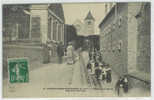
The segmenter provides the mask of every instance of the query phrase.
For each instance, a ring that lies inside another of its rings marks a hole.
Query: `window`
[[[91,21],[88,21],[88,25],[92,24],[91,23]]]
[[[112,29],[114,30],[116,27],[116,25],[114,21],[112,24]]]
[[[61,24],[59,24],[58,27],[58,41],[61,41]]]
[[[31,27],[31,37],[34,39],[39,39],[40,41],[40,34],[41,36],[40,29],[40,17],[32,17],[31,22],[32,26]]]
[[[30,28],[30,24],[29,21],[30,23],[29,16],[21,16],[21,19],[25,19],[23,20],[22,20],[19,22],[16,21],[16,23],[13,22],[11,26],[13,29],[16,35],[17,36],[13,39],[18,39],[22,40],[29,39],[29,37],[30,33],[29,35]],[[12,27],[15,26],[14,28]],[[39,25],[38,26],[39,28]]]
[[[56,40],[57,28],[57,21],[54,21],[53,24],[53,40]]]
[[[119,20],[119,27],[121,27],[122,17],[120,15]]]
[[[122,40],[119,40],[118,49],[119,52],[121,52],[122,46]]]
[[[48,39],[51,40],[51,18],[49,18],[48,21]]]

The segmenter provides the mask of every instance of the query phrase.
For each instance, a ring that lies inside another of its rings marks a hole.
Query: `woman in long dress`
[[[74,49],[72,45],[72,43],[69,43],[69,44],[67,48],[67,64],[73,64],[74,62]]]

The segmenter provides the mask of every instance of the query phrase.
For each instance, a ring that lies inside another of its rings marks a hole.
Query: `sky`
[[[70,24],[72,25],[75,21],[79,19],[80,20],[83,22],[84,19],[87,15],[90,10],[92,14],[95,19],[95,34],[99,34],[99,30],[98,26],[103,19],[105,15],[104,4],[105,3],[64,3],[63,6],[64,14],[65,18],[65,22],[66,24]]]

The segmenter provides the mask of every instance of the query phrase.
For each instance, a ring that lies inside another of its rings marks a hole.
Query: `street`
[[[66,62],[65,62],[61,64],[52,64],[54,63],[45,64],[41,67],[37,69],[30,71],[29,75],[30,77],[29,83],[21,83],[9,84],[6,79],[3,82],[4,86],[3,91],[5,95],[3,96],[6,97],[49,97],[60,96],[58,97],[67,96],[93,96],[107,96],[105,97],[112,96],[117,96],[115,91],[114,88],[116,82],[118,78],[114,71],[112,73],[112,82],[107,84],[108,83],[105,83],[101,82],[101,87],[96,89],[96,87],[92,82],[91,84],[93,85],[90,85],[87,81],[84,69],[85,65],[83,64],[83,60],[85,64],[86,64],[88,60],[87,58],[88,54],[87,52],[83,52],[82,54],[81,52],[80,59],[73,65],[67,65]],[[143,94],[142,96],[146,96],[150,95],[150,92],[146,90],[144,90],[140,88],[133,88],[127,94],[123,94],[123,96],[137,96]]]
[[[45,92],[44,88],[71,88],[78,87],[82,88],[84,86],[82,81],[86,79],[81,78],[80,67],[79,61],[78,61],[73,65],[68,65],[64,62],[63,64],[52,64],[54,63],[44,64],[43,66],[29,72],[29,76],[30,78],[29,83],[18,83],[6,85],[8,84],[8,80],[7,79],[3,81],[4,86],[3,90],[4,90],[4,97],[7,96],[11,96],[11,97],[16,95],[17,97],[28,96],[34,96],[34,93],[37,97],[38,95],[40,96]],[[52,90],[48,90],[49,94],[50,92]],[[54,95],[53,93],[51,96]],[[11,92],[6,92],[9,91]],[[30,89],[30,93],[29,91]],[[22,90],[22,94],[21,92]]]

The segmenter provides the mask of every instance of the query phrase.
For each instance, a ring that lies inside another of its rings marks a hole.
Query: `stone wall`
[[[151,28],[150,24],[151,26],[151,17],[150,19],[151,14],[149,13],[151,13],[150,8],[150,3],[144,3],[142,6],[141,11],[137,18],[138,28],[138,33],[139,31],[138,38],[138,43],[137,50],[138,54],[137,59],[137,64],[138,62],[137,68],[138,70],[144,72],[149,73],[151,68],[149,67],[151,67],[150,62],[151,50],[150,41],[150,37],[151,33],[150,32]]]
[[[150,79],[150,73],[151,69],[150,62],[151,49],[150,44],[150,31],[151,27],[150,24],[151,20],[150,15],[150,3],[117,3],[117,15],[115,12],[116,10],[114,9],[108,14],[106,19],[103,21],[103,24],[100,24],[100,45],[101,49],[103,52],[103,59],[106,63],[110,64],[113,69],[120,75],[127,74],[131,75],[137,78],[140,80],[141,79],[145,81],[149,81]],[[109,25],[111,27],[107,28],[107,33],[106,31],[104,32]],[[147,77],[143,76],[147,74]],[[134,75],[133,73],[135,73],[135,76]],[[117,16],[117,17],[114,16],[118,15]],[[145,77],[144,79],[142,78]]]
[[[128,62],[127,63],[128,56],[127,54],[128,50],[127,51],[128,43],[128,33],[127,35],[128,31],[127,16],[128,11],[127,13],[127,11],[128,7],[127,9],[127,4],[125,3],[120,3],[116,6],[118,6],[117,9],[117,20],[115,24],[116,26],[115,25],[115,30],[112,31],[112,54],[111,58],[112,62],[112,65],[116,67],[114,68],[118,71],[116,72],[122,72],[118,74],[120,74],[120,75],[128,73],[127,72],[127,68]]]
[[[138,33],[137,28],[137,21],[136,17],[137,13],[139,13],[141,7],[141,3],[128,3],[128,71],[129,73],[133,72],[137,70],[136,65],[137,67],[137,43],[138,45],[137,40],[138,40],[137,37]]]
[[[101,49],[103,49],[103,59],[106,63],[110,64],[110,65],[119,75],[126,74],[127,70],[127,47],[128,43],[127,34],[128,32],[127,18],[128,8],[126,3],[118,3],[117,14],[117,18],[115,15],[115,10],[114,8],[113,12],[108,15],[108,18],[102,26],[101,28],[101,32],[106,26],[110,25],[110,31],[101,37]],[[102,35],[102,33],[100,34]]]

